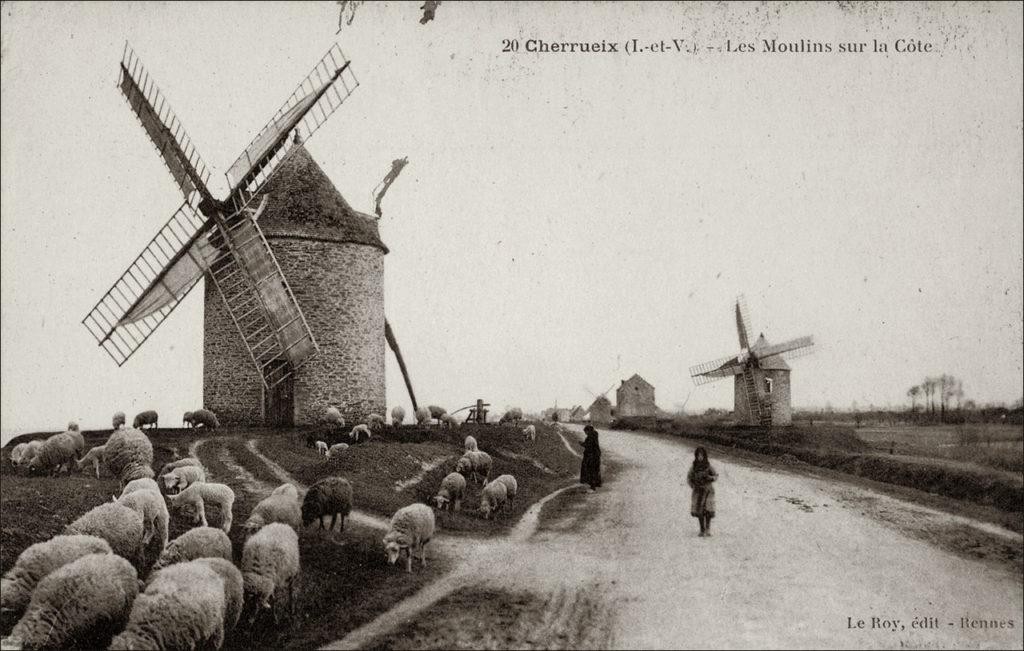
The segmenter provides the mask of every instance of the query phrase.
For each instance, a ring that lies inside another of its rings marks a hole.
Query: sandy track
[[[602,448],[626,462],[617,479],[596,493],[579,495],[581,517],[568,524],[534,532],[535,522],[520,525],[508,539],[476,545],[460,563],[463,571],[447,576],[335,645],[339,648],[358,648],[395,629],[453,590],[473,586],[513,593],[527,591],[545,601],[542,620],[517,622],[500,641],[450,628],[458,618],[440,619],[417,632],[421,646],[445,647],[455,643],[468,646],[664,648],[697,647],[862,648],[1021,647],[1022,578],[1005,568],[959,557],[901,532],[893,523],[867,515],[858,499],[875,499],[870,491],[817,479],[714,460],[720,475],[714,537],[701,539],[688,512],[689,492],[684,479],[693,449],[674,439],[628,432],[602,431]],[[960,618],[1014,622],[1014,628],[962,628]],[[895,500],[886,506],[893,518],[921,512],[918,507]],[[896,631],[872,627],[872,619],[899,620]],[[934,629],[912,628],[914,618],[937,618]],[[848,621],[865,620],[865,629],[850,628]]]

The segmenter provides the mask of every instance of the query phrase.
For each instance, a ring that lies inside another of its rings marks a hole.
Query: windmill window
[[[765,384],[765,391],[768,395],[772,393],[773,385],[773,380],[770,378],[764,378]]]

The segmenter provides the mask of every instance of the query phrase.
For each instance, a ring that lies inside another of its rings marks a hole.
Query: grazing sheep
[[[430,417],[436,420],[438,425],[440,426],[442,417],[448,412],[445,408],[435,405],[429,405],[427,408],[430,413]]]
[[[372,413],[367,416],[367,421],[366,423],[372,432],[379,432],[383,430],[386,425],[385,419],[381,414]]]
[[[152,568],[154,572],[170,565],[202,558],[221,558],[231,561],[233,556],[231,542],[226,533],[219,528],[209,527],[198,527],[189,530],[179,536],[168,544]]]
[[[298,529],[302,521],[297,489],[292,483],[286,483],[275,489],[272,493],[257,504],[243,526],[244,530],[250,535],[254,533],[266,525],[275,522],[282,523]]]
[[[446,413],[441,416],[440,421],[441,425],[446,426],[451,429],[457,429],[461,426],[457,419],[451,415]]]
[[[71,562],[89,554],[112,553],[110,546],[105,540],[94,536],[76,535],[57,535],[49,540],[31,545],[19,555],[14,565],[0,580],[0,611],[20,613],[28,606],[33,592],[40,581],[55,570]]]
[[[393,426],[398,426],[403,424],[405,419],[406,413],[403,407],[399,406],[395,406],[391,411],[392,423]]]
[[[408,573],[412,573],[412,561],[415,550],[419,547],[422,566],[425,567],[425,546],[433,536],[435,528],[435,518],[432,510],[428,505],[418,503],[409,505],[398,510],[392,517],[390,528],[383,539],[386,555],[390,564],[395,564],[404,549],[407,555],[406,564]]]
[[[152,491],[158,494],[161,494],[159,486],[155,480],[151,478],[138,478],[127,483],[122,490],[120,497],[123,497],[134,492],[144,490]]]
[[[224,625],[225,633],[230,633],[236,627],[244,607],[244,591],[243,578],[240,570],[228,559],[217,557],[206,557],[195,560],[196,562],[207,565],[217,573],[223,581],[225,600]]]
[[[417,424],[422,425],[426,425],[430,423],[431,417],[431,413],[427,407],[421,407],[416,409],[414,414]]]
[[[178,492],[197,482],[206,482],[206,475],[203,467],[192,465],[184,465],[173,469],[166,474],[161,476],[164,482],[167,492]]]
[[[133,420],[133,428],[138,429],[148,426],[151,428],[158,428],[158,413],[154,410],[147,410],[137,414]]]
[[[71,436],[75,443],[76,451],[76,459],[80,459],[84,450],[85,442],[84,437],[81,432],[78,423],[72,420],[68,425],[65,434]]]
[[[504,414],[499,421],[499,424],[503,424],[509,422],[515,424],[519,422],[523,417],[522,409],[517,407],[513,407]]]
[[[220,648],[224,640],[226,598],[224,581],[219,573],[209,564],[195,561],[171,565],[155,575],[142,593],[135,598],[126,627],[111,642],[110,649],[173,649]]]
[[[315,443],[316,450],[321,456],[327,455],[328,451],[328,447],[325,441],[317,440]]]
[[[325,422],[330,425],[340,428],[345,428],[345,420],[340,411],[334,407],[329,407],[326,411],[325,418]]]
[[[186,508],[194,511],[193,523],[201,523],[204,527],[209,526],[205,512],[206,504],[211,503],[217,506],[222,516],[222,529],[226,532],[230,531],[233,516],[232,509],[235,496],[231,488],[224,484],[200,482],[193,484],[178,494],[166,496],[171,507],[176,510]]]
[[[483,485],[487,484],[492,465],[492,459],[488,453],[478,450],[466,452],[457,462],[456,471],[464,476],[476,480]]]
[[[21,443],[13,447],[10,454],[10,461],[14,469],[18,467],[25,450],[28,446],[28,443]]]
[[[219,427],[219,421],[214,412],[206,409],[200,409],[195,411],[185,413],[183,420],[192,428],[202,427],[206,429],[214,429]]]
[[[518,483],[514,476],[509,474],[502,474],[490,483],[500,482],[504,484],[506,488],[507,501],[506,505],[509,511],[512,511],[514,499],[518,491]]]
[[[182,423],[185,428],[189,428],[193,427],[192,419],[193,417],[193,411],[187,411],[183,413]]]
[[[345,443],[336,443],[338,444],[331,445],[326,454],[327,459],[331,459],[340,456],[344,451],[348,449],[349,445]]]
[[[453,472],[444,477],[439,488],[437,495],[433,498],[437,507],[442,510],[459,511],[466,487],[466,480],[462,475],[456,472]]]
[[[23,445],[20,457],[15,465],[19,468],[23,466],[27,468],[33,458],[37,456],[45,441],[41,439],[35,439],[19,445]],[[12,462],[14,462],[14,455],[12,450]]]
[[[125,413],[119,411],[114,414],[112,418],[112,429],[115,430],[119,429],[126,424],[126,417]]]
[[[349,432],[349,439],[355,443],[361,443],[367,441],[372,437],[372,433],[369,427],[365,424],[358,424]]]
[[[187,466],[196,466],[203,469],[203,465],[199,459],[192,457],[186,457],[164,464],[157,476],[163,476],[169,473],[174,469]]]
[[[532,424],[523,429],[523,433],[526,439],[532,442],[536,440],[536,426]]]
[[[103,460],[103,456],[106,445],[93,446],[83,457],[76,462],[77,468],[81,471],[90,461],[93,465],[97,479],[100,477],[100,467]]]
[[[132,562],[136,569],[140,568],[145,562],[143,553],[145,525],[143,515],[138,511],[123,504],[108,502],[92,509],[64,528],[64,535],[92,535],[106,540],[115,554]]]
[[[71,463],[77,459],[77,444],[73,437],[64,432],[52,436],[46,439],[35,456],[28,463],[29,471],[33,473],[49,471],[54,475],[62,472],[66,472],[70,469]]]
[[[303,525],[309,526],[315,519],[319,519],[319,529],[324,529],[324,518],[331,515],[331,522],[328,531],[333,531],[339,515],[342,517],[339,531],[343,531],[345,519],[351,511],[353,503],[353,496],[351,484],[345,479],[340,477],[328,477],[318,481],[311,486],[305,495],[301,508],[301,517]]]
[[[246,604],[250,613],[249,622],[255,621],[260,614],[269,610],[273,612],[275,622],[278,618],[278,605],[283,594],[287,592],[290,609],[294,615],[296,585],[300,568],[298,537],[294,529],[282,523],[271,523],[261,529],[246,541],[243,549],[241,565]]]
[[[465,439],[464,443],[464,447],[466,452],[474,451],[478,451],[478,445],[476,439],[472,435],[468,435]]]
[[[95,647],[105,642],[104,634],[112,628],[119,629],[127,619],[133,602],[139,590],[137,572],[127,560],[111,553],[98,553],[83,556],[55,570],[41,580],[35,590],[24,614],[11,631],[11,636],[2,640],[2,649],[28,649],[51,648],[56,649],[74,646],[85,648]]]
[[[169,513],[161,493],[150,490],[137,490],[119,498],[116,503],[130,508],[143,516],[143,535],[142,539],[144,558],[150,565],[159,558],[167,544],[168,540]]]
[[[127,429],[123,428],[115,431],[107,440],[103,458],[105,464],[115,477],[119,479],[122,486],[135,479],[142,478],[152,478],[154,474],[152,469],[153,457],[153,449],[150,440],[141,430],[133,428]]]
[[[481,500],[480,509],[483,513],[485,518],[490,519],[492,512],[496,512],[504,506],[507,500],[507,489],[504,483],[495,481],[486,485],[481,492]]]

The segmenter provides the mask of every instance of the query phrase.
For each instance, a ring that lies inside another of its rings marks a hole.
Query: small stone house
[[[617,417],[655,417],[658,413],[658,409],[655,403],[655,387],[638,375],[635,374],[627,380],[623,380],[616,392],[617,412]]]

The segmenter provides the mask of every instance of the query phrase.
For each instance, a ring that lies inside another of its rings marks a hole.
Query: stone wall
[[[766,397],[764,378],[770,378],[773,382],[770,396],[773,412],[773,426],[783,426],[792,424],[792,413],[790,387],[790,370],[770,370],[754,369],[755,384],[763,401]],[[740,424],[753,425],[759,425],[759,420],[756,414],[752,415],[748,412],[742,386],[743,375],[736,375],[734,381],[734,416]]]
[[[383,413],[385,406],[384,366],[385,362],[383,275],[383,251],[373,246],[294,238],[267,237],[321,351],[297,371],[294,378],[295,425],[320,422],[329,405],[341,409],[348,423],[360,420],[370,413]],[[207,282],[204,345],[204,405],[218,414],[222,423],[263,424],[263,385],[215,287]]]

